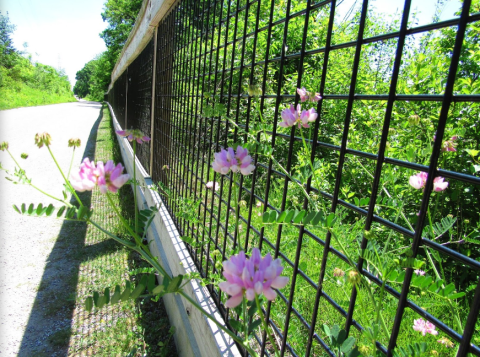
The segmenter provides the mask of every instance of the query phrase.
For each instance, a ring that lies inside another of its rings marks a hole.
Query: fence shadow
[[[100,243],[95,246],[85,246],[87,227],[85,222],[64,221],[54,246],[49,255],[27,325],[21,343],[18,354],[19,357],[67,356],[76,297],[76,292],[79,275],[80,264],[84,261],[99,254],[107,254],[111,251],[116,249],[114,245],[104,242]],[[97,131],[103,116],[103,111],[100,107],[100,113],[91,130],[82,158],[95,156]],[[79,193],[80,198],[87,207],[91,205],[92,192]],[[75,199],[72,197],[71,203],[75,203]]]

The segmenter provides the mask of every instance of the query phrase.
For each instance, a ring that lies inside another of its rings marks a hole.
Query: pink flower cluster
[[[455,141],[459,138],[455,135],[450,138],[450,140],[444,141],[442,147],[442,151],[444,151],[449,152],[447,151],[455,152],[457,151],[455,147],[457,146],[457,143]]]
[[[292,104],[290,108],[284,109],[281,113],[282,122],[279,123],[279,126],[284,127],[290,127],[297,124],[299,128],[303,127],[305,128],[309,128],[308,122],[313,122],[317,119],[318,115],[314,108],[307,110],[301,110],[301,106],[302,105],[298,104],[296,110]]]
[[[301,102],[304,102],[310,100],[310,101],[315,103],[319,101],[322,98],[319,93],[312,94],[314,93],[308,92],[305,87],[301,88],[297,88],[297,93],[299,94]]]
[[[283,288],[287,285],[289,278],[280,276],[283,270],[280,259],[273,260],[269,252],[263,259],[258,248],[254,248],[249,259],[242,250],[239,254],[233,256],[228,260],[223,262],[223,274],[227,281],[219,283],[219,288],[231,296],[224,305],[229,308],[234,308],[242,302],[244,294],[249,301],[254,300],[256,295],[264,294],[267,299],[271,301],[275,299],[277,294],[272,288],[279,289]]]
[[[117,130],[116,133],[121,136],[126,137],[131,142],[134,140],[139,144],[150,141],[151,139],[147,136],[143,135],[143,134],[140,130],[136,129],[131,129],[133,130]]]
[[[114,163],[111,159],[104,165],[102,161],[97,162],[97,166],[86,157],[81,164],[79,172],[72,173],[70,180],[73,188],[78,192],[91,191],[97,184],[102,194],[108,191],[115,192],[127,182],[129,178],[129,174],[123,174],[124,167],[119,163],[116,167]]]
[[[234,173],[240,171],[244,175],[248,175],[252,173],[255,167],[252,163],[252,157],[248,154],[248,150],[240,146],[238,146],[235,154],[233,147],[232,149],[230,146],[227,150],[223,149],[218,153],[214,153],[214,161],[212,164],[213,170],[221,174],[227,174],[231,169]]]
[[[436,331],[436,329],[435,325],[428,321],[426,321],[421,318],[418,319],[414,321],[413,329],[422,333],[423,336],[425,336],[427,332],[433,335],[437,335],[439,331]]]
[[[416,189],[419,189],[424,188],[428,175],[428,174],[424,172],[420,172],[415,175],[410,176],[409,180],[409,184]],[[444,181],[443,177],[437,176],[439,177],[435,177],[433,182],[434,186],[434,188],[433,186],[434,191],[439,192],[444,191],[448,186],[448,182]]]

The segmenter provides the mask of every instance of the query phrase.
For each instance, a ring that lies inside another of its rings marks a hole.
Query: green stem
[[[142,243],[137,233],[133,231],[130,225],[121,214],[118,210],[117,206],[116,206],[111,197],[110,193],[107,191],[106,195],[110,205],[114,211],[121,221],[124,226],[132,236],[135,240],[138,245],[141,245]]]
[[[49,146],[50,145],[46,145],[47,148],[59,171],[61,174],[66,184],[71,190],[77,201],[82,208],[83,204],[79,197],[78,196],[75,190],[71,185],[69,181],[65,176],[57,161],[52,152]]]
[[[243,246],[242,248],[240,241],[239,228],[239,215],[238,208],[239,210],[238,203],[238,189],[235,182],[236,175],[234,172],[232,176],[234,188],[234,200],[235,220],[235,235],[237,238],[237,243],[240,250],[243,250]]]
[[[302,140],[304,147],[305,150],[307,154],[307,160],[310,166],[310,168],[312,171],[312,177],[313,179],[314,172],[314,168],[311,160],[310,159],[311,155],[310,150],[309,150],[307,145],[303,134],[303,130],[300,128],[299,130],[301,134]]]
[[[255,292],[255,299],[258,309],[259,314],[264,327],[265,332],[267,335],[269,339],[270,343],[274,349],[275,353],[275,356],[279,356],[279,354],[276,343],[273,339],[271,334],[269,332],[268,324],[263,313],[263,311],[259,301],[258,295]]]
[[[72,156],[69,168],[67,177],[70,177],[71,170],[73,163],[75,151],[75,145],[73,148]]]
[[[134,215],[135,233],[139,232],[138,227],[138,223],[137,202],[137,191],[136,170],[136,140],[133,140],[133,174],[134,202],[134,207],[135,207],[134,211]]]

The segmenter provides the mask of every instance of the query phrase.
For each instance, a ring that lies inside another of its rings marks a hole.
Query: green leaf
[[[164,291],[165,287],[163,285],[159,285],[155,287],[151,292],[151,293],[155,295],[160,294]]]
[[[87,299],[86,297],[85,303],[85,307],[87,311],[91,311],[93,307],[93,301],[92,297],[88,297]]]
[[[295,224],[299,224],[302,220],[306,213],[306,212],[307,211],[303,210],[299,212],[298,212],[295,216],[293,220],[294,225]]]
[[[131,285],[129,281],[126,281],[126,286],[124,292],[121,294],[120,299],[123,301],[125,301],[129,299],[131,292]]]
[[[130,299],[135,299],[139,297],[144,291],[146,287],[147,286],[141,283],[137,285],[137,286],[130,295]]]
[[[77,211],[77,218],[81,220],[82,219],[84,218],[88,211],[88,208],[84,206],[81,206]]]
[[[325,324],[323,325],[323,329],[325,333],[327,336],[331,336],[331,332],[329,326]]]
[[[452,292],[455,290],[455,285],[452,283],[451,283],[445,287],[446,288],[442,290],[441,293],[442,296],[447,296]]]
[[[254,331],[261,325],[262,321],[259,319],[257,319],[257,320],[251,323],[248,327],[248,335],[249,335]]]
[[[149,274],[148,277],[147,283],[148,291],[151,292],[154,290],[155,286],[156,278],[154,274]]]
[[[104,292],[105,304],[108,304],[110,301],[110,290],[107,286],[107,288],[105,288]]]
[[[243,331],[244,327],[239,321],[233,319],[229,319],[229,323],[235,330],[240,332]]]
[[[263,223],[267,223],[269,222],[270,212],[271,211],[267,211],[263,213],[262,220]]]
[[[290,223],[295,214],[295,210],[288,210],[286,215],[285,220],[286,223]]]
[[[333,225],[334,220],[335,216],[335,214],[334,213],[330,213],[327,218],[326,220],[326,224],[328,228],[331,228]]]
[[[46,212],[45,212],[47,216],[51,216],[54,211],[55,207],[54,208],[53,204],[49,204],[48,208],[47,206]]]
[[[93,300],[95,304],[95,306],[98,306],[99,296],[99,294],[96,290],[93,294]]]
[[[57,213],[57,218],[61,217],[63,214],[66,208],[66,206],[62,206]]]
[[[353,347],[355,343],[355,338],[350,336],[342,343],[340,350],[344,353],[348,353]]]
[[[166,290],[167,293],[175,292],[179,287],[183,279],[183,275],[178,275],[172,279]]]
[[[317,225],[321,222],[322,226],[323,225],[324,219],[324,215],[322,211],[318,211],[320,212],[317,212],[314,218],[311,223],[311,224],[316,226]]]
[[[304,217],[303,222],[304,225],[308,224],[312,221],[315,216],[317,212],[313,211],[315,212],[310,212]]]
[[[269,218],[268,223],[272,223],[276,222],[277,218],[277,212],[273,210],[269,212],[271,213],[270,214]]]
[[[73,218],[76,212],[76,208],[74,207],[70,207],[67,211],[65,215],[66,218],[71,219]]]
[[[256,313],[258,309],[256,303],[255,305],[251,307],[248,311],[248,315],[251,319],[255,313]]]
[[[41,216],[43,213],[43,204],[41,203],[37,206],[37,210],[36,208],[35,212],[37,216]]]
[[[284,212],[281,212],[277,219],[277,223],[283,223],[287,214],[287,211],[282,211]]]
[[[111,298],[111,304],[115,304],[120,300],[121,294],[121,289],[119,285],[116,285],[114,293],[112,297]]]
[[[29,216],[30,215],[33,213],[34,209],[34,205],[32,204],[30,204],[27,212]]]
[[[16,212],[20,214],[22,213],[20,209],[15,205],[13,205],[13,207]]]
[[[339,332],[337,339],[337,343],[338,345],[342,345],[345,340],[347,334],[345,330],[341,329]]]
[[[464,292],[458,292],[460,293],[456,293],[449,295],[448,294],[448,298],[454,300],[452,299],[456,299],[464,296],[467,294]]]
[[[331,331],[331,335],[334,339],[336,341],[338,337],[340,331],[340,327],[338,325],[334,325],[333,327],[332,325]]]
[[[21,206],[22,215],[23,214],[25,214],[26,210],[26,206],[24,202]]]

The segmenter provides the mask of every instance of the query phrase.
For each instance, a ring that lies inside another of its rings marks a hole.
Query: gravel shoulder
[[[69,268],[68,260],[62,259],[52,251],[65,227],[62,221],[49,218],[37,218],[19,215],[13,210],[12,205],[26,203],[47,204],[56,202],[25,185],[14,185],[3,178],[6,172],[0,170],[0,354],[4,356],[40,356],[39,351],[41,346],[58,331],[68,330],[71,322],[71,311],[62,311],[64,304],[60,295],[52,294],[42,297],[55,300],[58,296],[58,310],[52,311],[45,308],[40,302],[47,283],[54,286],[58,283],[56,278]],[[62,169],[68,171],[71,158],[71,149],[67,148],[68,138],[79,137],[83,144],[75,154],[73,165],[78,167],[86,151],[90,153],[95,142],[95,134],[92,141],[91,133],[98,124],[101,112],[101,103],[81,101],[81,102],[0,111],[0,142],[8,141],[10,150],[32,180],[33,184],[57,197],[62,197],[63,182],[46,148],[39,149],[34,144],[34,135],[39,132],[48,132],[52,137],[52,150]],[[0,152],[0,161],[3,167],[13,171],[13,162],[6,152]],[[65,351],[57,353],[53,351],[43,355],[56,356],[65,355]],[[21,153],[26,153],[30,156],[25,161],[19,158]],[[73,230],[82,230],[82,227],[72,227]]]

